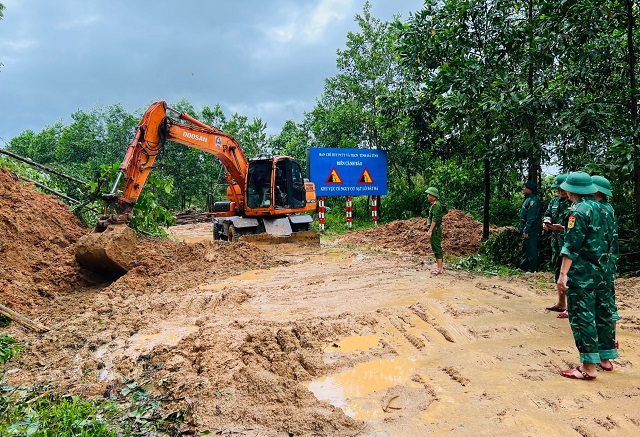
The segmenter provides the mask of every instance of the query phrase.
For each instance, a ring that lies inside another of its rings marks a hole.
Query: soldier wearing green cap
[[[441,243],[442,235],[442,219],[444,214],[442,204],[440,200],[440,194],[438,189],[434,187],[429,187],[426,191],[428,200],[430,205],[427,222],[428,231],[427,233],[427,237],[430,241],[432,250],[437,263],[437,269],[432,271],[431,274],[438,275],[443,273],[443,252]]]
[[[568,197],[568,193],[559,186],[566,180],[567,174],[560,174],[555,177],[552,188],[557,190],[557,195],[551,200],[543,217],[543,229],[551,232],[551,245],[552,253],[551,264],[554,268],[555,284],[557,282],[560,271],[561,259],[560,252],[564,243],[564,224],[567,216],[567,212],[572,202]],[[558,298],[557,303],[545,309],[560,312],[557,318],[567,318],[568,316],[566,311],[567,307],[566,296],[564,292],[557,292]]]
[[[604,370],[614,370],[610,360],[619,357],[615,344],[615,330],[610,306],[608,269],[605,263],[606,254],[610,253],[610,242],[605,233],[607,229],[606,217],[601,214],[602,209],[593,196],[598,190],[589,175],[583,172],[574,172],[569,174],[560,187],[566,191],[573,202],[567,221],[564,242],[561,252],[562,262],[559,277],[557,283],[558,291],[565,291],[567,296],[569,321],[580,356],[581,365],[561,372],[563,377],[585,380],[594,380],[597,375],[596,365],[600,364]]]
[[[610,230],[607,234],[611,241],[610,245],[611,249],[611,253],[606,255],[606,260],[608,263],[608,277],[610,280],[610,306],[614,323],[620,319],[617,309],[617,305],[615,301],[615,291],[614,282],[617,268],[616,263],[619,253],[618,224],[614,208],[608,201],[608,196],[612,196],[611,187],[609,180],[602,176],[597,175],[592,177],[592,181],[598,190],[594,195],[595,200],[599,203],[606,213],[606,218],[608,221],[608,226]]]
[[[539,199],[537,195],[537,184],[533,181],[529,181],[524,184],[523,191],[525,197],[520,211],[519,232],[523,240],[523,256],[518,267],[527,272],[535,272],[538,268],[538,240],[540,231],[539,214],[540,205],[539,204]]]

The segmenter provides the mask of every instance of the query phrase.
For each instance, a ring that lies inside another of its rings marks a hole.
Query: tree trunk
[[[535,127],[536,115],[535,113],[527,116],[527,125],[531,147],[528,165],[528,180],[535,181],[540,185],[541,179],[541,147],[537,144]],[[529,94],[533,98],[534,96],[534,68],[533,61],[529,60],[527,83]],[[533,0],[530,0],[528,6],[528,19],[531,30],[533,28]],[[533,42],[533,35],[530,35],[530,42],[529,46],[532,53],[534,49]]]
[[[627,37],[629,66],[628,67],[629,72],[630,88],[632,90],[631,105],[631,118],[633,129],[631,149],[632,151],[632,158],[634,166],[633,178],[635,214],[634,221],[636,225],[640,225],[640,143],[637,132],[638,128],[637,124],[638,112],[638,108],[636,92],[635,55],[635,50],[633,37],[635,24],[635,19],[633,11],[633,0],[626,0],[627,14]]]
[[[490,196],[491,192],[490,185],[490,163],[488,158],[484,158],[484,195],[483,218],[483,230],[482,241],[486,240],[489,236],[490,206]]]

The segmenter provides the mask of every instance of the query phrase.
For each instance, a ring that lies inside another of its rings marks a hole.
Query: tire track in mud
[[[343,315],[368,315],[367,322],[381,338],[382,350],[359,352],[351,358],[338,360],[339,368],[332,367],[329,371],[354,369],[360,364],[406,357],[412,362],[410,378],[369,397],[350,401],[376,403],[380,415],[366,420],[368,430],[381,426],[394,436],[394,420],[405,424],[408,416],[425,431],[443,432],[463,425],[468,430],[474,429],[474,423],[497,424],[504,432],[535,428],[543,434],[553,435],[560,429],[567,432],[583,431],[587,435],[597,435],[609,428],[611,432],[639,429],[629,412],[612,413],[585,420],[563,420],[562,424],[552,425],[557,417],[571,411],[578,416],[583,406],[568,401],[564,393],[567,381],[557,377],[558,371],[574,364],[571,347],[527,349],[532,337],[548,335],[550,339],[567,326],[554,320],[540,331],[540,317],[549,315],[542,310],[531,313],[531,300],[541,295],[517,283],[493,283],[493,279],[477,278],[461,289],[455,271],[435,278],[410,266],[399,268],[379,254],[349,256],[340,252],[327,259],[314,255],[283,266],[254,271],[211,283],[210,296],[201,296],[181,305],[190,315],[200,310],[218,312],[222,309],[238,320],[249,320],[271,326],[286,326],[287,322],[305,323],[305,319],[332,322]],[[540,384],[554,384],[558,395],[549,397]],[[345,336],[366,332],[368,327],[362,324],[362,331],[340,331]],[[605,405],[605,399],[594,397],[594,404]],[[242,302],[234,302],[228,296],[242,296]],[[468,409],[470,401],[476,403],[478,408]],[[638,399],[631,391],[629,400]]]

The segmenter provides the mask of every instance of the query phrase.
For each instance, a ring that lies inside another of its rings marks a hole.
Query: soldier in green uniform
[[[435,187],[429,187],[426,191],[428,200],[430,205],[427,222],[428,229],[427,236],[429,238],[431,245],[437,264],[437,269],[430,272],[434,275],[438,275],[443,273],[443,252],[441,243],[442,235],[442,219],[444,214],[439,192]]]
[[[538,268],[538,241],[540,230],[540,225],[538,220],[539,212],[539,200],[536,193],[537,189],[537,184],[533,181],[529,181],[524,184],[523,192],[525,196],[520,212],[519,228],[519,232],[523,240],[523,256],[520,262],[519,268],[527,272],[535,272]]]
[[[608,201],[608,196],[612,195],[610,182],[604,176],[592,176],[592,181],[599,191],[594,194],[595,200],[600,204],[607,214],[607,218],[609,221],[609,227],[610,231],[607,234],[611,241],[610,245],[611,249],[611,253],[606,258],[609,267],[608,276],[610,283],[611,290],[610,295],[611,300],[610,303],[614,325],[620,318],[617,310],[617,306],[615,300],[615,290],[614,283],[617,269],[616,264],[617,258],[619,254],[618,227],[618,223],[613,206]],[[614,367],[603,367],[604,370],[610,370]],[[616,348],[618,343],[616,342]]]
[[[563,247],[561,251],[562,261],[557,286],[559,291],[565,291],[567,295],[569,320],[582,365],[560,372],[563,377],[586,380],[594,380],[597,375],[597,363],[612,370],[610,360],[619,357],[615,344],[615,331],[610,304],[610,290],[606,257],[610,253],[609,240],[604,233],[609,229],[605,217],[601,214],[602,209],[592,196],[598,191],[589,175],[583,172],[573,172],[568,175],[566,180],[561,185],[574,203],[569,214],[567,221]]]
[[[566,180],[567,174],[560,174],[555,177],[552,188],[557,190],[558,194],[551,200],[543,217],[543,229],[551,232],[551,243],[552,255],[551,264],[554,268],[555,283],[557,283],[560,270],[561,261],[560,252],[564,243],[564,233],[565,229],[564,225],[569,207],[572,203],[566,191],[559,187]],[[558,296],[557,303],[545,309],[560,312],[557,318],[568,318],[566,310],[567,309],[566,296],[564,292],[558,292]]]

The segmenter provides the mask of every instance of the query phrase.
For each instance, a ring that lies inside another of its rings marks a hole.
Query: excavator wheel
[[[228,230],[228,241],[231,242],[238,242],[239,240],[239,234],[234,225],[229,225]]]

